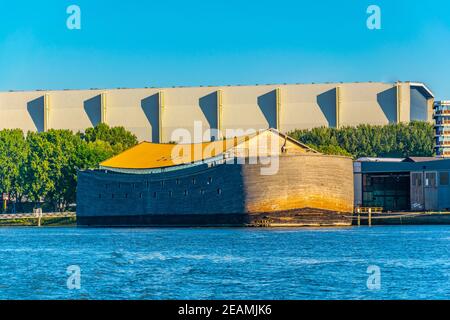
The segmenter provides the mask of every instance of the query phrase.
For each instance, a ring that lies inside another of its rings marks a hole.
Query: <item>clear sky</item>
[[[198,1],[194,0],[130,0],[126,1],[86,0],[42,0],[38,1],[0,0],[0,90],[104,88],[160,86],[330,82],[335,81],[424,81],[435,93],[438,99],[450,99],[450,0],[417,1],[413,0],[309,0],[273,0],[269,1],[221,0]],[[367,7],[376,3],[381,9],[382,30],[369,30],[366,25]],[[74,4],[81,8],[81,30],[70,30],[66,27],[67,7]]]

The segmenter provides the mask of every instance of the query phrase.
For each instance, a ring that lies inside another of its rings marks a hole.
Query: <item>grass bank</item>
[[[43,227],[48,226],[46,227],[67,226],[76,226],[76,217],[41,217],[41,226]],[[0,227],[25,226],[37,226],[38,224],[37,218],[28,218],[24,219],[14,219],[0,220]]]

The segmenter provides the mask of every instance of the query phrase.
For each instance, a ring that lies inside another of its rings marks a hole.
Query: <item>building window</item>
[[[176,179],[176,184],[179,185],[180,183],[180,179]]]
[[[436,182],[436,173],[434,172],[429,172],[425,173],[425,187],[435,187],[437,185]]]
[[[118,186],[119,190],[121,187],[121,183],[119,183]]]
[[[125,198],[127,199],[128,198],[128,194],[125,194]]]
[[[441,187],[442,186],[448,186],[449,184],[449,172],[440,172],[439,177]]]
[[[140,193],[139,196],[140,199],[142,199],[142,193]]]
[[[211,177],[209,177],[208,180],[208,184],[211,184],[213,182],[213,178]]]
[[[370,178],[368,175],[364,174],[363,177],[363,186],[371,186],[372,184],[371,176]]]
[[[149,188],[149,183],[150,182],[146,181],[146,187]]]
[[[192,184],[196,184],[196,179],[194,177],[192,180]]]
[[[218,196],[219,195],[223,194],[222,193],[222,189],[221,188],[217,189]]]
[[[188,194],[188,190],[184,190],[184,196],[187,196]]]
[[[154,198],[158,197],[157,196],[157,192],[154,192],[153,195]]]
[[[203,195],[205,194],[205,190],[202,189],[200,192],[202,196]]]
[[[173,195],[173,191],[169,191],[169,197],[172,197]]]
[[[422,174],[420,173],[412,173],[412,185],[414,186],[421,187],[422,185]]]
[[[164,187],[164,181],[161,181],[161,187]]]

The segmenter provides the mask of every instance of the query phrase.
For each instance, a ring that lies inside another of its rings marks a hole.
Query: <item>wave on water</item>
[[[213,262],[219,263],[228,262],[244,262],[248,260],[244,257],[240,257],[228,255],[223,255],[223,256],[215,254],[171,254],[159,252],[151,252],[149,253],[141,254],[137,254],[136,259],[137,261],[156,260],[166,261],[167,260],[209,260]]]

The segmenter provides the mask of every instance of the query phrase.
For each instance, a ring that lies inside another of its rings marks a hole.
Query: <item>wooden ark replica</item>
[[[144,142],[100,164],[100,169],[78,172],[77,203],[77,223],[82,226],[262,226],[266,227],[293,226],[350,226],[354,197],[352,160],[346,157],[334,156],[325,156],[273,129],[269,129],[249,136],[197,144],[157,144]]]

